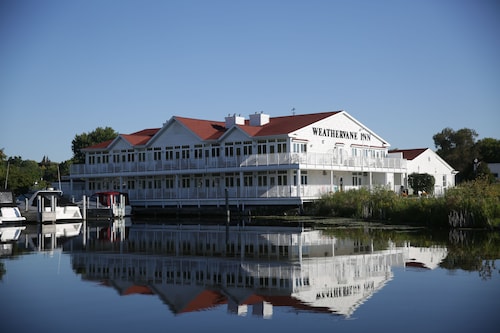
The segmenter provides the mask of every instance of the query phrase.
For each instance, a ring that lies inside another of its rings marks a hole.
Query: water
[[[500,321],[500,237],[498,233],[465,231],[439,234],[416,230],[392,230],[368,227],[315,230],[295,228],[201,226],[148,224],[126,221],[115,221],[89,225],[76,237],[40,237],[36,227],[28,226],[17,242],[3,244],[0,260],[0,325],[2,332],[29,331],[54,332],[179,332],[252,332],[276,330],[290,332],[356,332],[364,330],[392,332],[467,332],[498,328]]]

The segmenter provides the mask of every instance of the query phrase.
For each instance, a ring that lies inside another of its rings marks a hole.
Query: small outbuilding
[[[402,158],[407,160],[407,176],[413,173],[424,174],[428,174],[434,177],[435,181],[434,191],[434,195],[443,195],[447,189],[455,186],[455,177],[458,172],[445,161],[437,154],[429,148],[421,148],[417,149],[395,149],[388,152],[389,156]],[[411,188],[408,185],[408,177],[406,177],[405,182],[406,186],[409,190],[409,194],[413,192]]]

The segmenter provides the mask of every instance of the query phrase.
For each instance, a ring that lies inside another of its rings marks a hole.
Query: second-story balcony
[[[302,169],[358,171],[388,171],[403,172],[406,168],[406,160],[399,158],[392,158],[346,157],[342,158],[333,154],[317,153],[277,153],[275,154],[257,154],[245,156],[229,156],[183,159],[136,161],[132,162],[86,164],[72,164],[71,169],[71,178],[76,178],[101,175],[126,174],[138,174],[142,175],[189,172],[229,172],[253,170],[257,167],[265,167],[269,166],[298,169]]]

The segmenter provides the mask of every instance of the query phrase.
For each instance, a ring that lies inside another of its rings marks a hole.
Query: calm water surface
[[[357,332],[362,331],[395,332],[477,332],[484,329],[496,331],[500,324],[500,237],[498,233],[457,231],[440,234],[411,230],[392,230],[365,227],[316,230],[291,227],[215,226],[149,224],[127,221],[90,223],[75,237],[53,237],[54,229],[46,229],[42,238],[37,226],[27,226],[17,242],[3,243],[0,261],[0,326],[2,332],[181,332],[270,332],[274,330],[290,332]]]

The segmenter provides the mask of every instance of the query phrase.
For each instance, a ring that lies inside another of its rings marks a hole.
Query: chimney
[[[244,117],[234,114],[233,115],[229,115],[226,117],[225,118],[225,127],[228,128],[229,128],[235,125],[244,125],[245,121]]]
[[[270,119],[269,115],[265,114],[263,112],[259,113],[252,114],[248,117],[250,118],[249,122],[250,126],[262,126],[268,123],[269,123]]]

